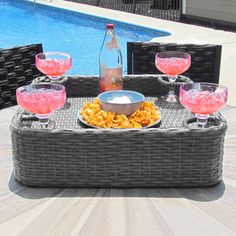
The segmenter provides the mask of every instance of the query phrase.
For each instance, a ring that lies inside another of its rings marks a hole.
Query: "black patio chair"
[[[161,72],[156,68],[155,63],[155,57],[156,53],[164,51],[183,51],[189,53],[191,57],[192,62],[190,67],[183,75],[188,77],[195,82],[200,82],[219,83],[220,68],[222,45],[203,44],[205,45],[187,44],[166,43],[142,42],[127,42],[127,74],[161,74]]]
[[[35,66],[35,55],[38,53],[43,52],[42,44],[30,44],[32,45],[19,46],[11,48],[5,49],[0,49],[0,109],[8,107],[16,104],[16,88],[26,85],[31,83],[33,79],[43,75]]]

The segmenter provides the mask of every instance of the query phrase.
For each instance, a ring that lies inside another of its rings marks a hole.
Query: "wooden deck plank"
[[[179,235],[208,235],[236,235],[236,206],[235,202],[236,190],[236,161],[235,157],[236,145],[236,108],[228,107],[222,112],[228,123],[228,128],[225,140],[223,182],[211,188],[179,189],[170,188],[156,189],[94,189],[30,188],[17,183],[12,175],[12,168],[10,134],[9,126],[16,107],[0,110],[0,151],[1,155],[0,176],[0,232],[4,235],[72,235],[78,235],[82,236],[93,235],[115,236],[122,235],[136,236],[147,235],[151,236],[158,235],[168,236]]]

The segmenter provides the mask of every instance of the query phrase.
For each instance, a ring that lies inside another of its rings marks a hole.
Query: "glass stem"
[[[61,77],[59,76],[54,76],[56,77],[50,76],[48,76],[51,82],[58,83],[59,82]]]
[[[173,86],[171,86],[169,91],[169,95],[173,96],[174,94],[175,96],[175,91]]]
[[[199,128],[204,128],[207,123],[207,122],[209,115],[205,115],[195,114],[195,115],[197,119],[197,123]]]
[[[167,99],[168,102],[174,102],[174,103],[178,101],[177,98],[176,94],[175,93],[175,88],[174,86],[170,84],[170,87]],[[174,83],[176,80],[178,76],[169,76],[168,79],[169,77],[169,82]]]
[[[39,118],[39,122],[40,128],[42,128],[47,129],[49,124],[49,114],[44,114],[46,115],[35,115]]]
[[[177,80],[178,76],[178,75],[174,76],[169,76],[169,81],[173,83]]]
[[[170,87],[169,94],[171,96],[176,96],[174,86],[171,85]],[[172,84],[173,83],[177,80],[178,76],[178,75],[174,76],[169,76],[169,80]]]
[[[49,120],[48,118],[42,118],[44,119],[39,119],[41,129],[42,128],[48,128]]]

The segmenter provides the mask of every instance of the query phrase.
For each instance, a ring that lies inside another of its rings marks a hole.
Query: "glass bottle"
[[[99,91],[100,93],[105,91],[112,90],[119,90],[123,89],[122,68],[123,66],[121,50],[120,51],[119,43],[114,30],[114,24],[107,24],[106,27],[106,31],[99,55]]]

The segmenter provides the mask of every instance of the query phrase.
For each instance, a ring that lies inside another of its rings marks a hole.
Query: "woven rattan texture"
[[[78,111],[82,110],[83,104],[87,101],[92,102],[94,99],[94,97],[84,97],[82,98],[70,98],[67,100],[68,104],[62,109],[58,111],[54,112],[51,119],[53,120],[53,127],[58,130],[69,129],[81,129],[88,128],[81,123],[77,119]],[[162,117],[162,121],[160,127],[161,129],[178,128],[183,128],[184,121],[193,117],[194,116],[181,105],[179,103],[175,104],[171,104],[167,102],[160,98],[154,97],[146,97],[145,100],[154,102],[157,107],[161,113]],[[21,125],[36,129],[39,127],[37,121],[27,121],[22,120],[23,123]],[[25,116],[30,113],[23,112],[24,117]]]
[[[81,93],[82,97],[68,99],[69,106],[54,113],[52,118],[55,122],[55,128],[46,130],[38,129],[35,121],[21,121],[23,110],[19,109],[13,118],[11,126],[14,173],[16,179],[21,183],[32,186],[55,187],[199,187],[215,185],[222,179],[222,165],[224,138],[226,130],[226,121],[218,114],[211,126],[205,129],[201,129],[183,125],[183,121],[194,116],[179,104],[172,106],[164,102],[152,94],[152,90],[147,91],[146,100],[154,101],[161,111],[162,121],[160,126],[146,129],[96,129],[82,127],[77,120],[77,113],[85,101],[90,101],[94,98],[83,96],[88,93],[89,86],[94,86],[93,82],[97,84],[97,77],[89,78],[84,77],[80,78],[69,78],[67,86],[71,84],[81,86],[85,80],[88,87]],[[142,80],[151,87],[156,77],[128,76],[124,79],[127,87],[135,88],[138,81]],[[155,91],[162,91],[158,86]],[[76,95],[74,90],[71,95]]]
[[[162,95],[167,93],[169,88],[166,87],[162,85],[159,80],[159,75],[129,75],[123,77],[124,89],[137,91],[142,93],[147,96],[153,96]],[[67,97],[92,97],[97,96],[99,92],[98,89],[98,80],[99,80],[97,76],[82,76],[78,77],[74,76],[75,77],[69,77],[67,83],[65,84],[67,93]]]
[[[161,74],[161,72],[156,68],[155,63],[155,56],[158,52],[169,51],[183,51],[189,53],[191,56],[191,66],[183,75],[189,78],[195,82],[205,82],[218,83],[219,81],[221,54],[222,47],[219,45],[212,45],[208,44],[204,45],[184,44],[164,43],[157,43],[151,42],[145,43],[131,42],[127,42],[127,54],[128,70],[128,74]]]
[[[11,106],[16,104],[16,88],[30,83],[35,78],[42,75],[37,69],[35,65],[35,54],[42,52],[42,44],[33,44],[31,45],[21,46],[8,49],[0,49],[0,109]]]

